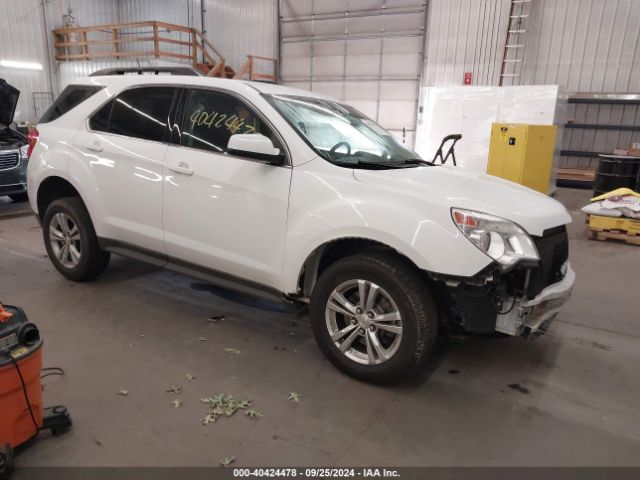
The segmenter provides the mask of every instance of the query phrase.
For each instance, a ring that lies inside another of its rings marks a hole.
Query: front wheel
[[[77,197],[68,197],[56,200],[49,205],[45,212],[43,220],[43,235],[48,256],[58,271],[70,280],[79,281],[91,280],[104,271],[108,265],[110,257],[110,253],[100,249],[95,231],[88,212],[81,199]]]
[[[401,257],[377,252],[351,256],[337,262],[326,269],[319,278],[311,299],[311,318],[314,335],[322,351],[335,366],[349,375],[362,380],[379,383],[389,383],[401,380],[412,373],[427,360],[433,349],[437,335],[438,320],[435,305],[427,286],[416,269]]]

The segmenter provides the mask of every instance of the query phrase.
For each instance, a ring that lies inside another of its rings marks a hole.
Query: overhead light
[[[0,66],[10,68],[22,69],[33,70],[42,70],[43,68],[42,64],[38,63],[22,62],[18,61],[6,60],[0,60]]]

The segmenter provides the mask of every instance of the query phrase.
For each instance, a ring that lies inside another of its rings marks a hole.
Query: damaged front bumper
[[[497,316],[495,330],[510,335],[539,335],[544,333],[555,317],[570,297],[575,281],[575,273],[567,261],[565,275],[562,280],[546,287],[534,298],[529,300],[515,300],[515,304],[505,313],[499,313]]]

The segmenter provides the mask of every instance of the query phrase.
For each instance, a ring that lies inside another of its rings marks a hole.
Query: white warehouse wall
[[[207,37],[211,42],[224,56],[227,64],[237,71],[246,63],[246,55],[251,54],[273,58],[277,58],[278,29],[277,0],[203,0],[206,11],[204,27]]]
[[[62,25],[62,16],[70,5],[80,25],[86,25],[156,19],[201,28],[200,9],[203,5],[206,11],[204,25],[209,39],[225,56],[230,66],[239,70],[249,53],[273,57],[278,56],[278,0],[29,0],[5,1],[0,22],[0,58],[40,63],[45,67],[41,72],[0,68],[0,75],[22,91],[16,119],[20,121],[34,121],[37,115],[33,92],[59,93],[58,66],[47,58],[47,48],[53,41],[50,30]],[[531,33],[521,84],[559,83],[567,91],[601,91],[640,92],[640,0],[534,0],[530,25]],[[422,73],[422,85],[460,85],[465,71],[472,71],[474,85],[497,85],[510,0],[428,0],[427,27],[425,37],[425,67]],[[287,0],[294,3],[305,4],[310,0]]]
[[[568,92],[583,91],[628,93],[640,91],[640,2],[636,0],[533,0],[529,27],[530,31],[522,78],[519,84],[559,84]],[[423,84],[429,86],[462,85],[464,72],[473,72],[473,85],[497,85],[507,30],[510,0],[430,0],[426,42],[426,61]]]
[[[425,41],[426,62],[422,84],[429,86],[462,85],[465,72],[472,72],[474,85],[498,85],[502,56],[505,43],[510,4],[510,0],[430,0],[427,15],[427,31]]]
[[[524,82],[531,84],[540,83],[556,83],[562,85],[568,92],[640,92],[640,2],[636,0],[536,0],[531,22],[532,36],[525,63]]]
[[[533,0],[528,26],[529,34],[522,76],[512,83],[524,85],[558,84],[565,93],[586,92],[640,93],[640,0]],[[473,85],[498,85],[510,6],[510,0],[431,0],[425,44],[427,52],[423,77],[423,86],[463,85],[464,72],[473,72]],[[609,152],[618,147],[625,147],[634,142],[640,142],[640,132],[596,129],[568,129],[563,136],[562,150],[588,152]],[[587,124],[636,125],[640,118],[640,107],[629,105],[568,105],[567,120]],[[561,156],[560,167],[593,168],[595,164],[592,156]]]
[[[42,3],[37,0],[25,0],[18,2],[13,2],[12,8],[5,7],[0,21],[0,59],[43,64],[43,70],[28,70],[0,67],[0,77],[21,91],[21,95],[17,106],[15,119],[19,122],[34,119],[35,115],[33,97],[34,92],[52,92],[44,27],[44,12]]]
[[[62,26],[62,18],[70,6],[80,26],[84,26],[150,20],[156,20],[201,28],[201,5],[205,8],[205,26],[209,40],[221,51],[230,66],[237,70],[245,63],[247,53],[271,57],[277,57],[277,0],[18,0],[3,0],[0,19],[0,59],[15,60],[42,64],[43,70],[22,70],[0,67],[0,76],[22,92],[15,118],[17,122],[35,122],[54,96],[74,77],[123,62],[68,62],[63,65],[51,60],[54,54],[51,30]],[[167,45],[166,50],[189,49],[185,47]],[[151,61],[146,58],[140,61],[146,64]]]
[[[277,0],[118,0],[120,22],[155,20],[192,27],[203,30],[201,8],[205,9],[204,22],[204,29],[209,40],[224,56],[227,64],[238,71],[246,61],[246,55],[251,54],[275,58],[277,54]],[[171,50],[171,46],[164,46],[166,50]]]
[[[59,91],[57,83],[57,67],[48,54],[54,39],[49,31],[62,25],[62,17],[70,4],[81,25],[107,23],[118,21],[118,0],[4,0],[0,24],[0,59],[11,60],[42,64],[43,70],[29,70],[0,67],[0,76],[21,91],[15,118],[16,122],[35,122],[51,99]]]

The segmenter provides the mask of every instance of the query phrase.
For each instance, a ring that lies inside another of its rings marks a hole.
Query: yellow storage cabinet
[[[541,125],[494,123],[492,126],[487,173],[518,183],[546,194],[549,193],[549,185],[556,139],[557,127],[553,125]]]

